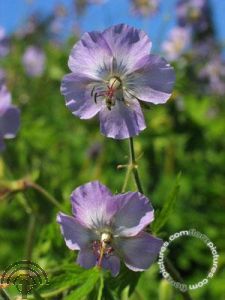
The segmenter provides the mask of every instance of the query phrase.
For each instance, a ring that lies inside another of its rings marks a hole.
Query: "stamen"
[[[100,256],[99,257],[97,266],[98,266],[100,269],[102,265],[102,261],[104,253],[104,249],[101,245]]]
[[[102,262],[104,255],[106,258],[110,256],[114,251],[113,247],[110,245],[112,240],[112,235],[109,233],[102,233],[101,236],[101,241],[94,241],[92,245],[92,248],[94,253],[97,257],[98,263],[97,261],[97,265],[100,269],[102,266]]]
[[[94,89],[95,91],[96,86],[94,86],[91,92],[91,97],[93,97]]]
[[[97,104],[97,97],[98,97],[97,93],[95,93],[94,98],[95,103]]]
[[[94,95],[94,100],[97,105],[97,98],[103,96],[105,96],[105,93],[98,93],[100,94],[96,93]]]
[[[113,105],[114,107],[117,99],[116,99],[115,93],[119,90],[122,90],[122,82],[119,77],[114,76],[108,81],[107,90],[99,92],[100,93],[96,92],[94,93],[96,86],[94,86],[91,92],[91,97],[95,96],[94,97],[94,101],[97,105],[97,98],[100,97],[104,97],[105,99],[106,106],[110,111]],[[119,99],[117,100],[122,101],[123,100]]]

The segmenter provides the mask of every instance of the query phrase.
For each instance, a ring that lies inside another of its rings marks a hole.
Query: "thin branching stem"
[[[166,268],[169,272],[173,279],[174,280],[177,282],[184,284],[184,283],[183,279],[178,271],[173,265],[171,261],[167,258],[165,258],[165,262]],[[182,292],[183,299],[186,300],[192,300],[192,299],[188,291],[183,291],[185,292]]]
[[[140,177],[138,172],[136,160],[135,155],[133,138],[130,138],[129,141],[129,162],[130,160],[128,167],[123,188],[124,189],[123,191],[124,193],[128,182],[131,170],[132,170],[134,177],[134,178],[138,191],[143,194],[143,189]],[[175,281],[183,283],[182,277],[173,265],[171,261],[167,258],[166,261],[166,266],[168,271],[171,275]],[[183,297],[184,300],[192,300],[192,299],[188,291],[186,291],[181,293]]]
[[[31,214],[30,215],[29,222],[28,226],[26,242],[25,247],[25,259],[29,261],[33,260],[32,259],[33,246],[34,242],[34,237],[36,221],[36,217],[33,213]]]
[[[0,288],[0,296],[1,296],[3,300],[11,300],[11,298],[10,297],[4,289]]]
[[[134,177],[135,182],[137,186],[138,191],[143,194],[143,189],[140,178],[138,171],[138,167],[136,161],[134,147],[133,137],[129,138],[129,143],[130,159],[130,165],[132,166],[132,170]]]
[[[64,211],[64,210],[60,203],[48,192],[42,187],[36,183],[31,181],[25,181],[25,183],[26,187],[31,188],[32,188],[38,192],[43,196],[44,196],[46,200],[47,200],[52,204],[58,208],[59,210]]]

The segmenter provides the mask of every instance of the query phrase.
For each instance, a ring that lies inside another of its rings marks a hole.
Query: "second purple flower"
[[[142,31],[124,24],[120,24],[109,28],[102,32],[95,32],[85,33],[81,39],[73,48],[69,60],[69,67],[72,72],[63,78],[61,86],[61,92],[65,97],[66,105],[71,111],[75,115],[82,119],[88,119],[99,114],[101,132],[108,137],[119,139],[123,139],[138,135],[146,126],[140,104],[141,101],[157,104],[165,103],[171,95],[175,77],[173,69],[164,59],[158,56],[150,54],[151,46],[151,42],[146,34]]]
[[[162,245],[162,240],[155,237],[146,232],[145,229],[154,219],[154,211],[148,199],[143,195],[137,192],[130,192],[122,194],[113,195],[106,186],[97,181],[93,181],[81,186],[74,190],[71,197],[73,216],[69,216],[62,213],[58,213],[57,220],[60,225],[67,247],[72,250],[78,250],[79,252],[77,259],[78,264],[87,269],[97,266],[104,269],[110,270],[114,277],[120,272],[120,260],[123,260],[126,266],[133,271],[143,271],[149,268],[157,256]]]

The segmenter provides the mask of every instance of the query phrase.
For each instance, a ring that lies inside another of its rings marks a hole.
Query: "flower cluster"
[[[177,4],[176,10],[178,21],[179,26],[190,26],[195,30],[199,32],[204,31],[208,26],[208,9],[207,5],[206,0],[179,0]]]
[[[57,220],[60,225],[67,247],[72,250],[78,250],[79,252],[77,259],[77,263],[85,268],[91,268],[97,265],[102,268],[110,270],[113,276],[118,275],[120,268],[120,259],[124,260],[127,267],[134,271],[142,271],[148,268],[152,263],[156,257],[162,245],[162,240],[152,236],[144,230],[154,219],[154,214],[153,209],[148,199],[143,195],[137,192],[130,192],[122,194],[112,195],[108,188],[97,181],[94,181],[81,186],[74,190],[71,197],[73,216],[69,216],[62,213],[58,214]]]
[[[190,42],[190,32],[188,28],[185,28],[177,26],[179,27],[175,27],[170,31],[169,38],[169,39],[165,41],[162,45],[162,49],[166,57],[169,61],[173,61],[179,58],[180,56],[183,52],[188,46]]]
[[[208,63],[208,64],[201,69],[199,73],[199,77],[204,80],[206,80],[209,84],[209,90],[215,94],[216,95],[224,95],[225,91],[225,63],[223,59],[218,55],[214,55]]]
[[[73,48],[69,58],[69,67],[72,72],[63,78],[61,86],[61,91],[65,98],[66,105],[71,111],[75,115],[82,119],[87,119],[91,118],[97,114],[99,115],[101,132],[108,137],[119,139],[123,139],[135,136],[146,127],[140,103],[143,102],[158,104],[165,103],[171,95],[175,77],[173,68],[162,58],[156,55],[150,54],[151,46],[151,42],[146,34],[142,31],[124,24],[120,24],[109,28],[102,32],[95,32],[85,33],[81,39]]]
[[[0,151],[4,150],[5,146],[4,141],[4,139],[7,139],[14,138],[17,132],[18,132],[20,121],[20,113],[18,109],[14,106],[11,103],[11,95],[7,89],[5,85],[2,84],[0,87]]]

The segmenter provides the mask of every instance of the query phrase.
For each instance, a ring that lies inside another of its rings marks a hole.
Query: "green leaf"
[[[180,182],[181,174],[180,172],[177,176],[174,186],[169,195],[162,209],[158,215],[153,223],[151,228],[152,228],[153,233],[158,233],[161,228],[165,225],[169,218],[171,213],[172,213],[174,206],[176,202],[180,187]]]
[[[84,290],[85,289],[89,290],[87,289],[91,287],[92,282],[96,282],[98,280],[99,276],[99,270],[94,269],[86,270],[83,269],[76,265],[72,266],[66,265],[61,268],[61,272],[59,275],[55,275],[52,279],[49,279],[49,284],[47,285],[42,286],[37,290],[40,295],[44,298],[49,297],[53,297],[65,291],[76,287],[76,292],[78,289],[82,295],[82,289],[85,284]]]
[[[98,292],[97,300],[102,300],[103,291],[104,287],[104,279],[103,274],[101,274],[100,279],[100,283],[99,287]]]
[[[130,296],[133,292],[136,286],[141,275],[141,273],[139,272],[134,272],[128,269],[123,265],[121,269],[120,274],[115,278],[110,277],[105,283],[106,290],[107,289],[115,292],[116,296],[115,300],[116,299],[121,298],[121,295],[124,289],[127,288],[128,288],[128,295]]]
[[[95,268],[88,271],[87,272],[89,273],[80,283],[68,296],[64,297],[65,300],[74,300],[74,299],[78,300],[86,296],[92,291],[96,284],[99,279],[101,280],[100,274],[101,274],[99,270],[96,268]],[[101,287],[101,281],[100,283],[100,289]]]
[[[167,281],[168,280],[162,279],[160,283],[159,290],[159,300],[172,300],[173,298],[173,289],[172,285]]]

